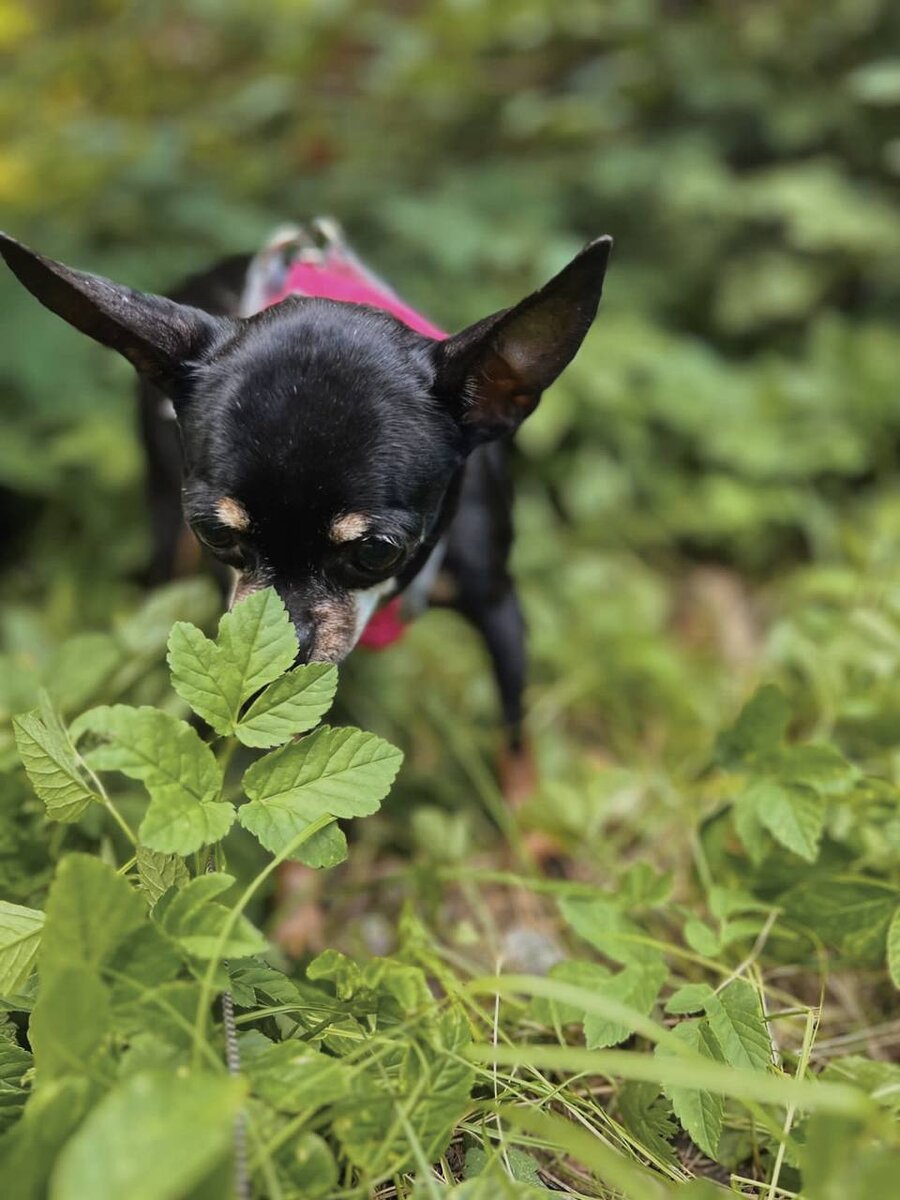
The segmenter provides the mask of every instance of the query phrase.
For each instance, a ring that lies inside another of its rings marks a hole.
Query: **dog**
[[[0,233],[0,252],[16,276],[41,303],[83,333],[121,354],[138,370],[142,435],[146,445],[155,583],[174,576],[185,556],[184,522],[221,571],[232,575],[231,603],[266,585],[275,586],[297,631],[300,661],[342,661],[360,640],[383,646],[431,602],[452,606],[470,622],[484,639],[496,679],[507,742],[506,792],[521,794],[528,786],[522,727],[526,655],[523,617],[508,562],[513,533],[508,461],[510,439],[578,350],[597,313],[612,242],[606,235],[590,242],[543,288],[449,337],[414,312],[356,258],[332,222],[280,231],[258,255],[233,257],[190,279],[168,297],[148,294],[63,265]]]

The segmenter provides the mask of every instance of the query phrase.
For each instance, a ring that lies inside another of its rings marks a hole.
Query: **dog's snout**
[[[293,623],[298,642],[298,652],[295,664],[307,664],[311,659],[315,643],[316,629],[314,624],[308,617],[293,617]]]

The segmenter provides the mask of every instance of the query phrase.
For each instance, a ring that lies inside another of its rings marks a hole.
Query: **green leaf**
[[[0,1141],[0,1180],[15,1182],[15,1200],[47,1200],[47,1182],[60,1150],[83,1119],[96,1094],[96,1085],[85,1078],[70,1075],[57,1079],[43,1079],[40,1086],[30,1094],[20,1120]]]
[[[56,971],[47,978],[42,977],[37,1000],[29,1022],[29,1039],[34,1055],[35,1067],[42,1082],[68,1075],[96,1075],[96,1060],[111,1029],[111,1015],[108,989],[87,966],[73,965]]]
[[[231,918],[231,911],[224,905],[214,902],[214,897],[229,889],[234,883],[233,877],[223,873],[209,872],[192,880],[178,892],[171,895],[167,903],[158,905],[156,910],[161,928],[190,954],[197,958],[208,959],[218,956],[229,958],[243,958],[264,952],[268,947],[266,941],[241,914],[223,945],[219,945],[222,933]]]
[[[337,686],[337,668],[332,664],[312,663],[300,666],[268,686],[252,704],[238,722],[235,732],[242,743],[252,747],[266,748],[282,744],[295,735],[311,729],[331,706]]]
[[[141,890],[148,896],[151,905],[155,904],[163,894],[171,888],[181,888],[187,883],[190,877],[183,858],[175,854],[164,854],[140,844],[135,851]]]
[[[347,838],[342,829],[335,822],[313,834],[295,853],[292,857],[310,867],[317,869],[329,869],[346,860],[348,852]]]
[[[766,753],[774,748],[783,740],[790,718],[790,709],[782,692],[775,685],[765,685],[756,692],[743,708],[732,728],[720,734],[716,742],[715,753],[716,760],[727,769],[739,768],[758,755]]]
[[[661,1095],[659,1086],[654,1083],[629,1081],[619,1088],[617,1100],[620,1119],[626,1130],[641,1143],[650,1154],[660,1161],[674,1166],[677,1160],[670,1142],[676,1131],[670,1103]]]
[[[350,1094],[353,1089],[353,1074],[340,1060],[325,1054],[306,1043],[295,1040],[278,1043],[267,1043],[254,1034],[242,1039],[242,1064],[254,1093],[278,1111],[290,1114],[316,1109],[332,1104]]]
[[[724,1117],[724,1099],[719,1095],[703,1090],[670,1085],[664,1089],[672,1103],[675,1114],[685,1131],[705,1154],[712,1159],[716,1158]],[[722,1061],[721,1053],[706,1019],[681,1021],[671,1032],[692,1049],[704,1057],[716,1061]],[[655,1053],[662,1055],[672,1053],[666,1047],[658,1046]]]
[[[322,1200],[334,1194],[339,1178],[338,1166],[327,1142],[315,1132],[307,1131],[294,1140],[292,1149],[293,1159],[289,1171],[291,1183],[300,1190],[298,1194],[308,1200]]]
[[[890,977],[895,987],[900,988],[900,906],[894,913],[888,929],[887,940],[887,961]]]
[[[277,853],[313,821],[324,815],[346,818],[368,815],[376,811],[390,787],[402,761],[402,753],[381,738],[355,729],[323,726],[307,737],[272,752],[253,764],[244,775],[243,787],[252,802],[240,808],[239,821],[270,851]]]
[[[228,661],[237,672],[240,682],[238,691],[242,702],[290,668],[294,662],[298,652],[297,637],[284,605],[274,588],[269,587],[253,593],[224,615],[219,623],[218,644]]]
[[[629,1006],[644,1016],[649,1015],[668,973],[665,963],[661,960],[630,964],[596,989],[599,993]],[[620,1023],[589,1013],[584,1016],[585,1041],[588,1049],[598,1049],[616,1045],[631,1035],[634,1031],[630,1025]]]
[[[232,733],[240,701],[237,675],[227,662],[218,646],[195,626],[183,621],[173,625],[169,635],[167,660],[170,668],[172,687],[220,736]]]
[[[146,921],[144,904],[140,896],[113,867],[97,858],[82,854],[70,854],[61,861],[49,893],[39,963],[42,982],[49,973],[72,966],[85,967],[97,973],[108,962],[119,946],[133,935]]]
[[[209,746],[203,743],[195,729],[169,714],[149,707],[134,708],[120,705],[92,709],[73,723],[73,733],[93,732],[110,740],[87,753],[86,758],[96,770],[116,770],[145,784],[152,801],[139,828],[142,843],[163,853],[189,854],[221,839],[234,821],[235,811],[232,804],[218,800],[222,785],[222,774]]]
[[[712,988],[707,983],[692,983],[681,986],[670,996],[665,1005],[665,1012],[673,1014],[683,1014],[703,1011],[707,999],[712,993]]]
[[[432,1162],[444,1152],[454,1126],[467,1109],[475,1074],[460,1053],[468,1039],[467,1024],[451,1009],[428,1024],[427,1035],[416,1041],[407,1033],[397,1045],[390,1073],[376,1065],[364,1071],[349,1098],[336,1104],[332,1129],[349,1161],[375,1176],[405,1169],[417,1163],[413,1146],[418,1143],[425,1161]]]
[[[684,931],[684,937],[691,949],[708,958],[716,956],[721,951],[721,944],[720,935],[703,921],[693,916],[685,922]]]
[[[83,774],[78,758],[63,731],[47,725],[35,711],[14,718],[13,725],[17,747],[28,777],[36,793],[46,806],[50,819],[65,822],[77,821],[92,804],[101,800]]]
[[[22,1078],[32,1067],[32,1054],[5,1037],[0,1039],[0,1132],[20,1119],[29,1091],[29,1083]]]
[[[259,689],[275,680],[293,664],[298,648],[296,635],[283,603],[272,587],[253,593],[220,619],[217,641],[213,642],[194,626],[180,622],[172,627],[168,643],[168,659],[175,691],[220,735],[229,735],[235,732],[242,704]],[[276,699],[276,715],[268,720],[264,707],[258,724],[251,724],[247,745],[271,745],[284,738],[267,739],[276,731],[290,725],[291,709],[287,692]]]
[[[772,1050],[768,1030],[757,992],[746,980],[736,979],[720,992],[709,995],[705,1002],[705,1008],[711,1029],[726,1061],[732,1066],[759,1069],[766,1069],[771,1063]]]
[[[50,1200],[123,1200],[179,1200],[230,1152],[233,1125],[241,1104],[242,1090],[240,1082],[225,1075],[179,1075],[147,1072],[128,1078],[98,1104],[64,1148],[51,1181]]]
[[[602,988],[611,977],[611,971],[603,965],[587,961],[572,959],[553,964],[548,973],[548,978],[592,990]],[[529,1006],[529,1015],[536,1021],[551,1026],[583,1023],[585,1015],[583,1010],[571,1005],[541,997],[532,997]]]
[[[45,918],[43,912],[0,900],[0,996],[9,996],[18,992],[32,972],[40,943],[41,933]]]
[[[859,1088],[889,1110],[900,1116],[900,1065],[892,1062],[871,1059],[858,1055],[850,1055],[830,1061],[819,1077],[826,1082],[850,1084]]]
[[[577,896],[560,898],[559,907],[566,922],[583,938],[607,956],[623,964],[658,962],[661,958],[659,952],[654,946],[645,944],[650,940],[639,926],[624,915],[614,903],[604,896],[590,897]]]
[[[887,932],[898,904],[898,890],[890,886],[825,874],[787,891],[782,900],[785,911],[794,920],[809,927],[826,943],[837,947],[854,960],[871,965],[879,965],[883,962]]]
[[[751,796],[748,801],[746,791],[735,801],[732,812],[735,830],[743,845],[752,864],[760,866],[771,848],[771,842],[759,817]]]
[[[814,862],[818,856],[826,809],[825,801],[810,788],[794,784],[783,784],[775,779],[764,777],[751,782],[740,803],[751,806],[761,824],[784,846],[809,862]]]

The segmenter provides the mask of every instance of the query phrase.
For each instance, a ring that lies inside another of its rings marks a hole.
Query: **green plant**
[[[741,783],[727,815],[745,846],[746,878],[708,888],[709,923],[694,909],[671,908],[671,879],[642,864],[631,867],[612,890],[509,876],[504,883],[554,894],[572,954],[541,975],[482,974],[450,958],[411,908],[403,916],[395,955],[358,960],[328,949],[296,977],[283,971],[246,911],[278,864],[292,857],[322,870],[338,865],[348,850],[336,821],[373,814],[398,771],[401,753],[371,733],[317,725],[335,697],[336,668],[326,664],[293,667],[297,641],[278,596],[266,589],[222,617],[215,642],[190,623],[176,622],[167,639],[173,689],[210,727],[211,742],[165,707],[104,705],[64,722],[48,698],[13,724],[28,778],[52,823],[79,827],[102,815],[95,853],[65,852],[56,866],[43,910],[11,903],[0,904],[0,994],[6,1016],[0,1028],[0,1174],[23,1200],[130,1197],[157,1200],[227,1196],[244,1176],[254,1195],[276,1198],[372,1195],[388,1179],[404,1195],[429,1198],[446,1192],[430,1170],[437,1160],[445,1182],[456,1177],[444,1156],[461,1134],[468,1146],[456,1200],[544,1196],[543,1159],[571,1153],[603,1183],[629,1197],[712,1197],[718,1186],[686,1178],[675,1149],[679,1126],[707,1158],[737,1165],[751,1151],[773,1164],[772,1183],[801,1169],[811,1200],[818,1199],[816,1146],[839,1117],[844,1150],[858,1156],[866,1187],[895,1169],[896,1151],[885,1108],[894,1106],[895,1067],[851,1056],[833,1063],[819,1082],[808,1073],[817,1020],[812,1006],[779,1014],[753,965],[762,946],[786,937],[795,962],[803,936],[829,943],[857,961],[888,961],[897,979],[898,891],[885,880],[856,879],[852,901],[818,863],[830,803],[843,803],[860,776],[833,747],[785,742],[790,711],[777,688],[761,689],[717,742],[716,758]],[[226,869],[235,825],[253,835],[273,857],[238,889]],[[616,1081],[612,1113],[599,1106],[581,1082],[597,1076]],[[779,883],[784,851],[810,873]],[[144,784],[146,800],[113,786],[116,774]],[[800,1018],[800,1041],[771,1032],[791,1016]],[[434,813],[422,830],[441,831]]]

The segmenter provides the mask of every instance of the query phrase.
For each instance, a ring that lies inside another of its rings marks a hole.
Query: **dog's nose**
[[[293,622],[298,642],[298,652],[295,664],[305,664],[310,661],[313,651],[316,631],[313,623],[308,619],[294,617]]]

